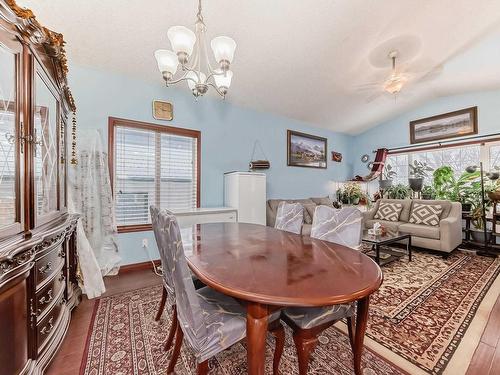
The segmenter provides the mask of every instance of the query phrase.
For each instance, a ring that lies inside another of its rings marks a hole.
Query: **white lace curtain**
[[[117,231],[114,213],[114,201],[112,195],[108,165],[108,155],[104,149],[101,135],[97,130],[88,140],[79,153],[77,168],[70,168],[69,210],[81,215],[77,229],[77,248],[79,260],[79,265],[83,279],[83,290],[89,298],[96,298],[105,291],[103,276],[117,274],[121,260],[116,242]]]

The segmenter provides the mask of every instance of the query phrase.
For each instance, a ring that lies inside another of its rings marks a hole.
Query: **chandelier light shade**
[[[166,72],[172,76],[176,73],[179,64],[177,55],[173,52],[168,50],[161,49],[156,51],[155,52],[155,58],[156,58],[159,70],[163,73]]]
[[[224,99],[232,82],[233,73],[230,68],[234,58],[236,43],[232,38],[225,36],[215,37],[210,43],[216,64],[214,69],[209,59],[206,38],[206,27],[202,14],[201,0],[199,0],[197,18],[195,25],[195,32],[184,26],[175,26],[168,28],[167,35],[173,50],[158,49],[154,54],[159,69],[167,86],[185,81],[193,94],[197,98],[204,95],[211,86]]]
[[[216,60],[219,64],[224,61],[226,61],[230,64],[233,60],[236,47],[235,41],[231,38],[224,36],[220,36],[214,38],[211,42],[211,46]]]
[[[227,92],[231,84],[232,76],[233,76],[233,72],[229,70],[224,73],[226,74],[218,74],[214,76],[215,82],[216,85],[221,92]]]
[[[167,36],[172,46],[173,51],[177,54],[183,53],[188,56],[192,55],[193,49],[196,42],[196,35],[191,30],[186,27],[182,26],[174,26],[169,28],[167,32]]]

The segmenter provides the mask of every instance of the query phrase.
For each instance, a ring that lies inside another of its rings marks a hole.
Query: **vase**
[[[412,190],[415,192],[419,192],[421,191],[423,187],[424,179],[422,178],[408,178],[408,182],[411,189]]]

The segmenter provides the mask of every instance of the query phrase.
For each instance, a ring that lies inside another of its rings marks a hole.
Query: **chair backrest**
[[[162,275],[164,282],[165,288],[166,286],[168,293],[175,297],[175,294],[171,272],[169,271],[171,268],[168,263],[165,253],[160,247],[160,237],[157,229],[159,228],[158,221],[158,217],[160,210],[154,205],[150,205],[150,214],[152,222],[153,231],[159,252],[162,270]],[[171,214],[171,212],[167,210],[168,213]]]
[[[339,244],[354,248],[359,248],[362,236],[362,213],[358,209],[350,207],[346,208],[338,209],[326,206],[318,206],[315,210],[311,232],[311,237]]]
[[[299,203],[289,203],[284,201],[279,204],[275,224],[275,228],[277,229],[299,234],[301,233],[302,226],[304,219],[303,206]]]
[[[176,306],[178,318],[185,336],[193,346],[200,342],[207,334],[199,299],[194,286],[185,255],[180,230],[176,219],[173,214],[165,210],[160,211],[155,207],[151,207],[151,217],[160,255],[165,261],[167,269],[163,273],[169,273],[175,293]]]

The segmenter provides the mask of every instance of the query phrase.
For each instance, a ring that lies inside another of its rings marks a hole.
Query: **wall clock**
[[[153,115],[154,119],[171,121],[173,118],[173,107],[171,103],[163,101],[158,100],[154,100],[153,103]]]

